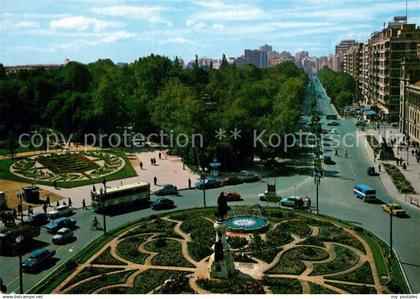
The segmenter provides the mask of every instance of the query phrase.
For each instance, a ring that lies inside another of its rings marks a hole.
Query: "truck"
[[[7,227],[0,230],[0,253],[4,254],[5,253],[10,254],[14,252],[17,248],[18,243],[17,242],[17,238],[20,237],[22,238],[22,242],[27,242],[40,235],[41,228],[38,226],[34,226],[24,223],[13,226]]]

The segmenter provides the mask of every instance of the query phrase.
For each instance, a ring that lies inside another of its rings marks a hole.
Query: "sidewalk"
[[[381,173],[380,177],[388,193],[393,197],[397,199],[413,206],[410,202],[410,195],[420,200],[420,179],[420,165],[417,161],[415,156],[412,155],[412,147],[409,148],[408,153],[408,161],[407,158],[407,151],[405,147],[399,152],[394,146],[394,154],[396,158],[402,158],[407,165],[407,169],[405,170],[400,166],[397,165],[396,161],[383,161],[376,159],[376,163],[374,163],[376,170],[378,170],[378,166],[384,162],[397,166],[406,179],[416,191],[417,195],[405,194],[400,194],[392,181],[391,177],[387,174],[383,166],[381,168]],[[372,162],[374,161],[374,154],[369,144],[367,142],[365,137],[362,143],[365,147],[369,157]],[[372,129],[366,130],[366,135],[372,135],[376,137],[378,141],[381,140],[378,130]],[[386,129],[386,136],[397,136],[400,134],[398,129]],[[362,132],[358,131],[359,137],[362,137]],[[383,134],[385,130],[381,129],[381,134]]]

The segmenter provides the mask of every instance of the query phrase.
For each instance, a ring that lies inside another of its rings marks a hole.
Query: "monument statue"
[[[217,203],[218,203],[216,215],[217,219],[224,219],[229,209],[228,205],[227,204],[227,200],[225,195],[222,191],[219,195]]]

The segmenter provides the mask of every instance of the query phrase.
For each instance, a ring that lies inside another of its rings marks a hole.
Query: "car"
[[[243,200],[240,195],[236,192],[232,191],[226,191],[228,192],[224,192],[225,197],[227,201],[241,201]]]
[[[337,119],[337,115],[335,114],[328,114],[330,115],[326,115],[326,119],[329,120],[336,120]]]
[[[76,226],[76,220],[64,217],[63,217],[56,219],[50,223],[44,226],[50,234],[51,233],[55,233],[60,229],[65,227],[68,228],[74,229]]]
[[[242,182],[252,182],[259,181],[260,179],[260,178],[257,174],[247,171],[241,171],[239,175],[238,174],[238,179]]]
[[[44,213],[39,212],[41,213],[36,213],[29,217],[27,222],[30,224],[35,225],[43,225],[49,222],[48,217],[48,216]]]
[[[241,182],[241,181],[238,177],[234,176],[230,176],[221,180],[222,184],[222,185],[226,186],[230,185],[234,185],[242,183]]]
[[[160,198],[162,199],[159,199],[154,202],[153,202],[151,206],[153,210],[160,210],[167,209],[171,209],[175,207],[174,201],[164,198]]]
[[[329,156],[325,155],[323,161],[324,159],[324,163],[327,164],[332,165],[336,163],[332,160],[331,156]]]
[[[65,244],[73,240],[74,238],[74,233],[71,229],[67,228],[64,227],[64,228],[59,229],[56,234],[52,237],[52,242],[55,244]]]
[[[203,180],[201,180],[195,183],[196,188],[200,189],[204,189],[217,188],[221,186],[221,181],[218,179],[213,177],[209,177],[204,180],[204,183]]]
[[[367,170],[367,174],[370,176],[376,176],[376,172],[374,167],[368,167]]]
[[[389,213],[391,212],[391,208],[392,206],[392,215],[399,217],[404,217],[406,214],[405,210],[398,204],[396,203],[392,203],[390,208],[390,206],[386,204],[383,204],[382,206],[383,210],[387,213]]]
[[[21,267],[22,265],[22,270],[26,272],[31,272],[35,271],[39,269],[49,260],[55,256],[56,251],[51,249],[46,248],[42,248],[40,249],[34,250],[31,254],[31,256],[23,261]]]
[[[177,187],[173,185],[167,184],[169,185],[165,185],[160,189],[155,192],[155,194],[158,196],[177,195],[178,193]]]
[[[73,212],[73,208],[69,206],[65,205],[62,205],[55,207],[56,208],[52,211],[48,212],[48,217],[52,219],[71,215]]]
[[[338,130],[334,128],[334,129],[331,130],[331,133],[334,134],[339,134],[339,131]]]
[[[339,122],[335,121],[331,121],[333,122],[330,122],[326,125],[329,126],[338,126],[339,124]]]
[[[280,205],[286,207],[294,208],[298,209],[302,209],[309,208],[310,205],[308,199],[297,196],[291,196],[280,200]]]
[[[398,128],[399,124],[398,122],[393,122],[395,123],[391,123],[391,126],[394,128]]]

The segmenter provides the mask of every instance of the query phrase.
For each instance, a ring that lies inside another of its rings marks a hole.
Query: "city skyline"
[[[309,51],[310,56],[327,56],[334,52],[335,45],[344,39],[367,40],[372,32],[381,30],[384,22],[388,22],[396,15],[405,15],[406,9],[405,1],[369,1],[362,4],[351,1],[334,1],[334,7],[331,1],[298,0],[291,3],[283,1],[278,2],[246,1],[236,4],[225,1],[204,1],[184,0],[162,1],[98,1],[94,0],[65,2],[61,1],[46,1],[27,4],[22,1],[10,1],[2,0],[0,63],[7,65],[46,63],[62,63],[65,58],[86,63],[109,57],[115,62],[129,62],[152,53],[173,57],[178,56],[189,62],[197,54],[201,57],[221,58],[222,54],[235,57],[242,55],[244,49],[256,49],[260,46],[267,43],[280,52],[284,50],[294,53],[302,50]],[[409,23],[420,24],[420,4],[416,1],[408,1],[408,13]]]

